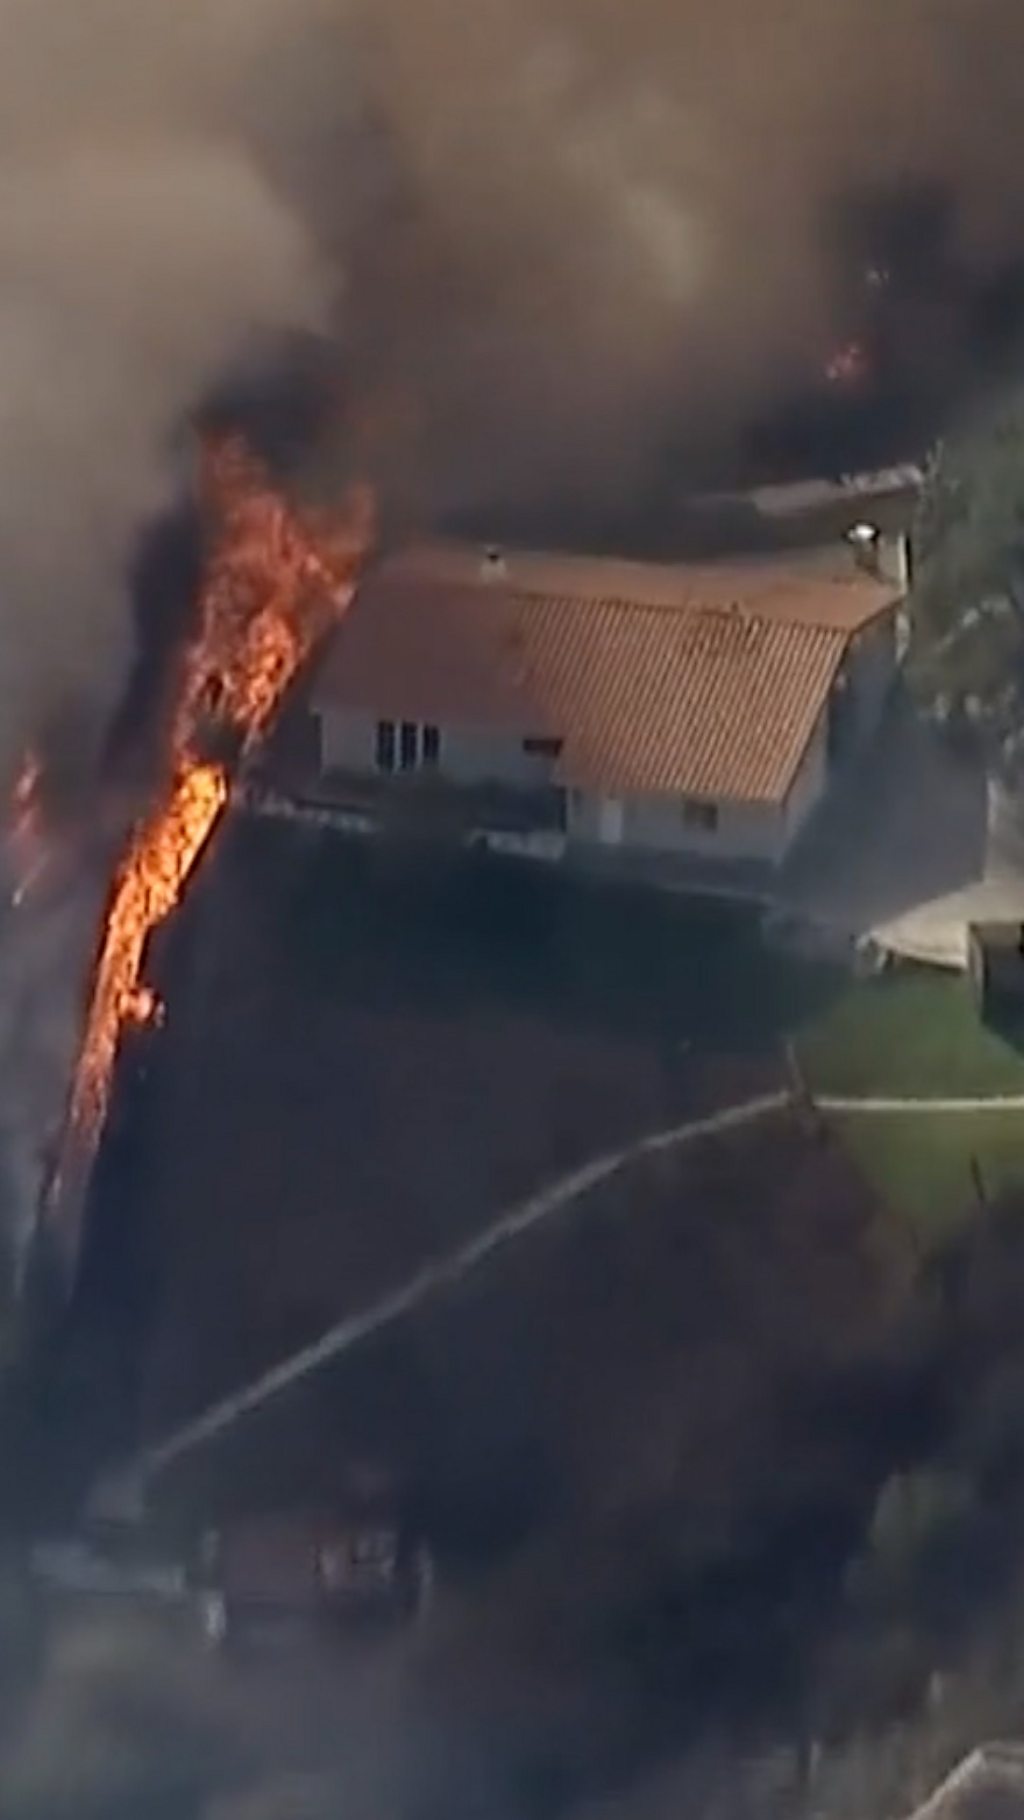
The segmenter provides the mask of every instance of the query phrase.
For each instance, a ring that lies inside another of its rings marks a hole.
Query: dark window
[[[523,752],[528,755],[548,757],[554,759],[559,756],[563,748],[563,742],[560,738],[546,737],[526,737],[522,743]]]
[[[378,770],[389,773],[394,771],[396,756],[396,731],[394,722],[385,720],[377,723],[376,734],[376,765]]]
[[[686,826],[707,833],[717,832],[719,817],[718,809],[715,803],[690,799],[683,803],[683,819]]]
[[[421,763],[424,768],[436,768],[439,762],[440,752],[440,732],[437,726],[427,724],[422,727],[421,750]]]
[[[418,736],[418,726],[414,723],[402,722],[400,730],[399,759],[400,768],[404,771],[416,769],[419,743]]]

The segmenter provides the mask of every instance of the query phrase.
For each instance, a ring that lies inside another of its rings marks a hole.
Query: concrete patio
[[[959,755],[899,697],[894,702],[876,747],[867,764],[843,785],[817,818],[778,881],[781,907],[857,937],[871,936],[890,950],[936,964],[958,968],[966,965],[968,924],[980,920],[1024,920],[1024,800],[991,783],[980,760]]]

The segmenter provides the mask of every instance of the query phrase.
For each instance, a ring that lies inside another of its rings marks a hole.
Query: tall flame
[[[159,1021],[163,1006],[142,976],[148,937],[177,905],[229,796],[232,764],[239,762],[265,732],[292,679],[330,624],[347,610],[372,533],[372,502],[363,492],[353,494],[343,520],[319,527],[284,501],[241,441],[230,437],[212,441],[204,448],[204,493],[213,513],[217,534],[200,603],[199,628],[187,652],[171,726],[167,789],[160,803],[132,832],[113,882],[71,1096],[65,1141],[93,1154],[106,1118],[119,1040],[126,1025]]]

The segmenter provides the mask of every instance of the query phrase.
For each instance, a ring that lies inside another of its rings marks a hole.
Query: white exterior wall
[[[788,825],[782,805],[724,802],[718,803],[718,825],[713,832],[693,827],[685,821],[683,799],[665,796],[628,798],[622,805],[621,839],[609,842],[617,827],[617,815],[610,812],[606,799],[578,791],[571,796],[568,817],[569,840],[582,844],[619,845],[624,849],[727,860],[750,859],[773,863],[781,859],[788,839]]]
[[[785,842],[788,847],[797,836],[826,793],[829,781],[828,746],[828,709],[827,704],[819,718],[814,734],[790,790],[785,807]]]
[[[497,733],[466,728],[452,729],[442,728],[439,773],[457,783],[471,784],[494,783],[529,789],[542,786],[550,781],[553,762],[550,757],[523,752],[523,735]]]
[[[721,801],[717,803],[718,821],[714,831],[691,826],[685,819],[683,800],[672,797],[633,798],[627,806],[626,841],[629,845],[710,859],[749,859],[774,861],[781,857],[785,835],[785,817],[780,805]]]
[[[553,761],[547,756],[523,752],[523,736],[462,728],[452,729],[442,727],[438,773],[456,783],[468,784],[497,783],[529,789],[543,786],[550,782]],[[379,718],[327,708],[319,711],[323,770],[345,770],[361,774],[376,773],[376,732]]]
[[[583,845],[600,844],[602,825],[601,798],[592,793],[573,789],[567,792],[566,811],[566,831],[569,842]]]
[[[316,711],[321,731],[321,763],[324,771],[345,770],[363,772],[375,769],[376,720],[368,716],[344,713],[328,709]]]
[[[827,708],[821,716],[785,805],[718,801],[718,824],[713,832],[687,824],[682,798],[662,796],[633,797],[625,800],[576,791],[567,792],[567,834],[571,843],[726,860],[755,860],[778,864],[825,794],[829,781]],[[467,785],[495,782],[527,789],[550,784],[553,765],[551,758],[523,752],[521,736],[441,728],[440,775]],[[326,710],[321,712],[323,767],[363,774],[376,773],[376,717]],[[881,638],[858,653],[864,668],[859,679],[868,716],[875,720],[892,674],[892,641]]]
[[[853,643],[847,661],[847,669],[854,707],[856,741],[863,742],[871,738],[876,729],[895,677],[897,666],[896,614],[886,614],[863,632]]]

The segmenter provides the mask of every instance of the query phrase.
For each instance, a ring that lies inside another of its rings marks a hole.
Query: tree
[[[983,608],[990,599],[1008,594],[1024,580],[1024,390],[1013,395],[960,434],[939,445],[928,467],[916,529],[918,575],[915,585],[915,603],[923,633],[933,639],[947,634],[966,610]]]
[[[991,750],[1005,759],[1016,757],[1024,722],[1024,394],[1021,390],[938,447],[928,469],[916,526],[917,571],[913,594],[914,634],[910,674],[919,698],[945,718],[966,719],[984,737]]]
[[[882,1487],[877,1498],[863,1553],[851,1564],[846,1588],[857,1606],[892,1616],[908,1609],[917,1609],[922,1617],[930,1611],[948,1575],[951,1560],[975,1530],[979,1512],[973,1485],[964,1474],[936,1469],[925,1469],[892,1475]]]

